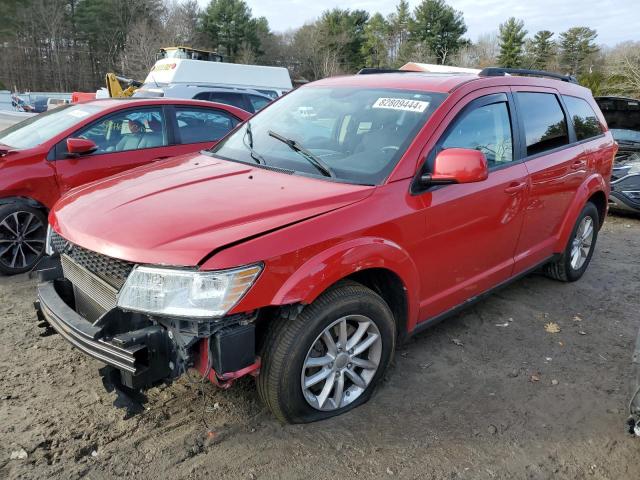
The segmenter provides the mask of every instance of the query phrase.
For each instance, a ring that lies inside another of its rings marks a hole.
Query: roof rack
[[[564,75],[540,70],[522,69],[511,68],[493,67],[489,67],[484,69],[477,75],[486,77],[499,76],[504,76],[508,74],[513,75],[545,77],[559,80],[571,83],[578,84],[577,80],[574,76],[568,75]]]
[[[369,74],[392,73],[416,73],[406,70],[392,69],[384,68],[368,67],[364,67],[356,73],[359,75]]]

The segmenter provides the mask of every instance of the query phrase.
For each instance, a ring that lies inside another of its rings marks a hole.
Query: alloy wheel
[[[594,224],[592,216],[585,216],[581,221],[576,231],[572,244],[570,257],[571,267],[575,270],[579,270],[585,263],[589,255],[592,246],[594,234]]]
[[[373,379],[379,367],[382,353],[382,339],[379,329],[370,318],[360,315],[349,315],[340,318],[326,327],[313,343],[307,354],[302,368],[301,383],[304,399],[315,409],[325,411],[337,410],[351,403],[361,396]]]
[[[9,269],[24,269],[34,264],[43,253],[45,245],[46,230],[41,220],[34,214],[30,212],[17,210],[0,219],[0,262],[5,267]]]

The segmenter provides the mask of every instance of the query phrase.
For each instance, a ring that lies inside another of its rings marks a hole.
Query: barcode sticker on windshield
[[[425,111],[429,105],[429,102],[402,98],[378,98],[371,108],[389,109],[407,111],[421,113]]]
[[[68,115],[73,116],[79,118],[83,118],[89,115],[90,115],[90,113],[82,110],[73,110],[68,112]]]

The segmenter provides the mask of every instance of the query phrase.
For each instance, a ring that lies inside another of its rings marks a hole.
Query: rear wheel
[[[31,270],[44,253],[47,225],[45,214],[39,210],[23,204],[16,203],[0,206],[0,273],[11,275],[25,272]]]
[[[326,292],[304,310],[294,320],[276,319],[270,328],[262,350],[262,366],[258,381],[258,392],[265,403],[281,421],[293,423],[306,423],[331,417],[345,412],[367,401],[388,365],[395,347],[395,325],[392,313],[384,300],[372,290],[354,282],[344,282]]]
[[[586,270],[589,264],[595,248],[598,233],[599,219],[599,215],[596,207],[593,203],[588,202],[583,209],[577,220],[568,243],[565,250],[559,258],[545,266],[545,273],[552,278],[566,282],[571,282],[580,279]]]

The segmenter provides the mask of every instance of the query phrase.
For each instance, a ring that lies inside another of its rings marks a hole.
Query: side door
[[[171,109],[172,115],[175,144],[180,153],[188,153],[212,147],[231,130],[242,121],[223,109],[176,105]]]
[[[54,165],[58,182],[63,193],[80,185],[119,173],[125,170],[176,154],[169,145],[174,142],[169,138],[171,133],[168,127],[164,110],[161,106],[124,109],[107,115],[73,133],[69,137],[90,139],[99,147],[93,153],[79,156],[70,155],[67,150],[65,138],[55,146]]]
[[[575,134],[568,121],[564,105],[556,91],[550,88],[524,87],[511,87],[520,121],[521,153],[530,176],[531,187],[525,210],[525,217],[522,232],[515,256],[515,272],[522,272],[537,265],[551,256],[559,234],[563,220],[578,188],[587,176],[588,170],[587,156],[582,144],[576,142]]]
[[[422,242],[418,268],[422,273],[421,318],[432,318],[451,309],[505,281],[512,275],[514,261],[513,257],[520,234],[524,216],[523,209],[528,187],[528,172],[518,156],[517,122],[510,93],[503,92],[484,95],[470,101],[451,119],[446,120],[449,124],[428,157],[425,171],[429,171],[438,152],[448,148],[463,148],[481,150],[487,158],[489,170],[488,179],[482,182],[431,187],[425,193],[426,238]]]

